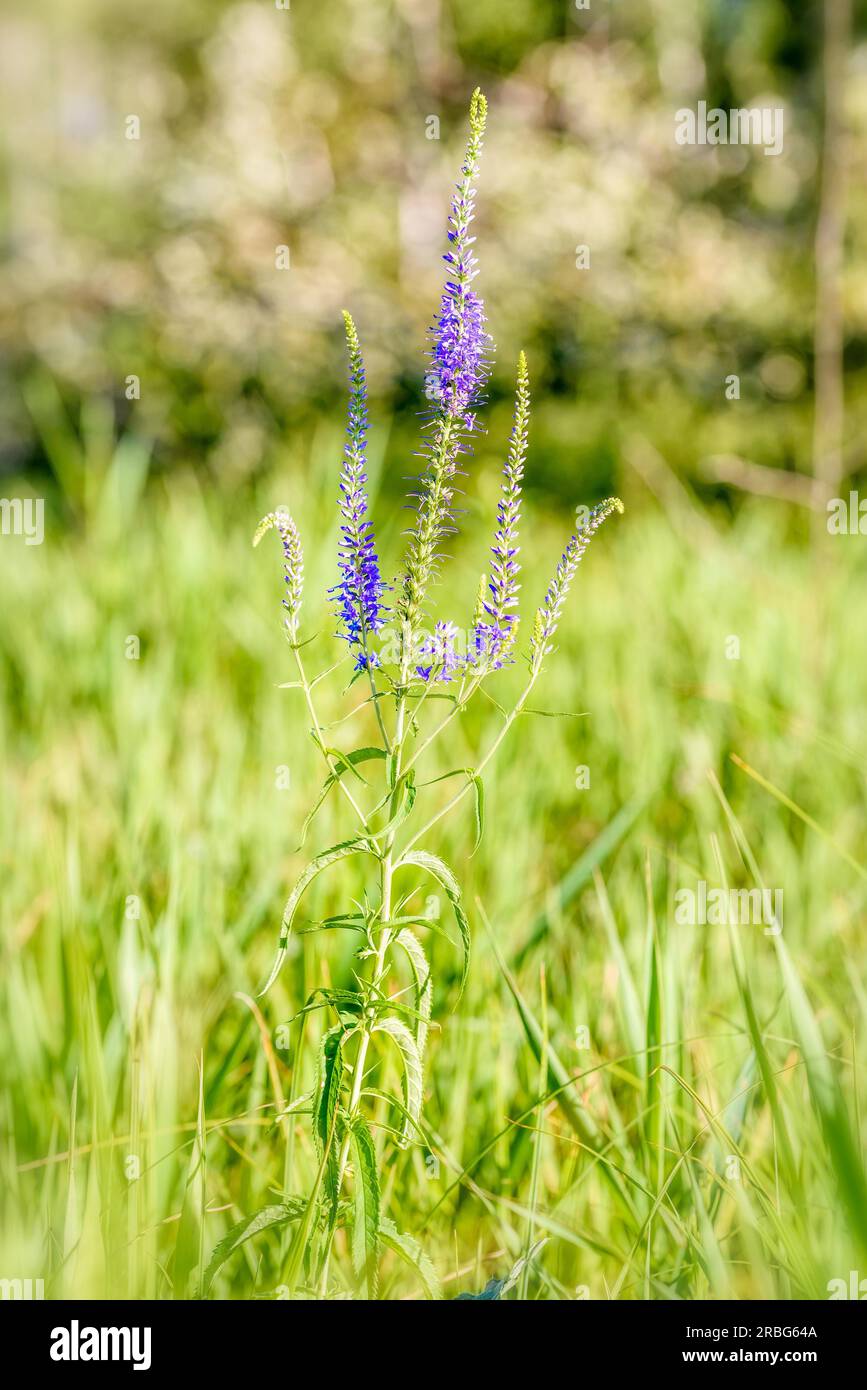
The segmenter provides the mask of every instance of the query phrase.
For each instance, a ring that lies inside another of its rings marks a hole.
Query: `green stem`
[[[372,973],[372,993],[374,997],[379,991],[386,971],[387,953],[392,937],[390,925],[393,870],[394,830],[386,841],[380,867],[381,902],[379,914],[380,936]],[[358,1108],[364,1079],[364,1072],[372,1031],[367,1022],[363,1025],[355,1060],[353,1080],[348,1107],[348,1118],[351,1123]],[[399,697],[394,744],[395,754],[394,786],[392,794],[392,804],[397,799],[400,774],[400,756],[404,730],[405,697]],[[338,1165],[336,1204],[339,1200],[348,1161],[351,1138],[347,1131],[342,1142]],[[329,1235],[323,1259],[319,1291],[324,1295],[327,1291],[327,1282],[334,1230]]]
[[[285,1281],[289,1288],[290,1294],[294,1291],[306,1247],[309,1241],[321,1188],[323,1183],[334,1134],[333,1123],[323,1152],[303,1219],[292,1247],[286,1272]]]
[[[368,664],[367,668],[371,692],[371,697],[373,702],[378,724],[383,741],[384,749],[387,754],[391,754],[391,745],[380,708],[380,697],[370,665]]]
[[[358,818],[365,832],[369,831],[368,821],[342,777],[338,773],[335,763],[325,745],[320,724],[313,704],[311,688],[306,676],[299,649],[293,642],[293,648],[299,676],[318,745],[333,777],[347,798]]]
[[[487,753],[475,769],[476,776],[480,775],[495,755],[513,723],[522,710],[538,676],[538,669],[532,671],[529,680],[517,704],[507,717],[497,737]],[[473,784],[468,780],[462,787],[418,832],[407,844],[402,852],[404,854],[415,846],[441,818],[457,805]]]
[[[388,835],[380,863],[381,900],[379,914],[380,935],[371,976],[372,995],[379,994],[386,971],[388,950],[392,940],[391,917],[395,830]],[[394,735],[390,746],[392,751],[391,812],[395,812],[401,774],[401,761],[406,730],[407,688],[409,657],[405,649],[401,667],[401,692],[397,697]],[[361,1028],[347,1113],[349,1124],[354,1118],[360,1102],[364,1081],[365,1067],[372,1034],[369,1019]],[[531,671],[530,678],[516,706],[506,719],[495,741],[476,769],[480,774],[491,760],[523,707],[538,676],[538,666]],[[416,752],[405,770],[409,769],[428,745],[464,705],[481,680],[480,676],[474,678],[466,697],[461,696],[454,708]],[[342,1140],[338,1164],[336,1201],[339,1201],[348,1162],[351,1140],[348,1129]],[[333,1226],[328,1235],[322,1261],[319,1285],[321,1296],[326,1294],[334,1231]],[[467,784],[426,825],[408,844],[409,849],[440,819],[459,802],[468,789]],[[307,694],[307,683],[298,657],[302,682]],[[315,721],[312,703],[308,698],[308,706]]]
[[[464,709],[480,684],[484,673],[474,677],[466,693],[460,692],[455,703],[450,711],[418,747],[404,769],[406,773],[413,767],[429,746],[445,729],[454,717]]]
[[[361,645],[368,677],[374,708],[384,747],[387,754],[391,751],[390,743],[379,706],[379,695],[372,669],[368,647],[368,633],[367,626],[362,612],[361,633]]]

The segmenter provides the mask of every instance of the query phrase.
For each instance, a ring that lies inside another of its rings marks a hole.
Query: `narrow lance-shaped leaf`
[[[470,936],[468,920],[462,904],[462,895],[460,886],[453,872],[440,858],[422,850],[406,851],[395,868],[400,868],[414,865],[423,869],[430,874],[441,884],[451,904],[460,933],[464,952],[464,957],[460,990],[462,995],[467,980],[470,957]]]
[[[263,1230],[283,1226],[302,1217],[307,1205],[307,1198],[292,1196],[284,1202],[263,1207],[250,1216],[245,1216],[230,1229],[214,1248],[204,1275],[199,1297],[207,1296],[216,1274],[229,1257],[247,1241]]]
[[[408,956],[415,982],[415,1007],[419,1016],[416,1022],[416,1042],[420,1058],[423,1060],[427,1037],[432,1004],[432,984],[430,967],[422,945],[413,931],[407,926],[400,930],[395,939],[396,944],[400,945]]]
[[[333,1132],[337,1122],[337,1112],[344,1073],[342,1046],[345,1030],[342,1024],[338,1024],[324,1035],[320,1047],[318,1061],[317,1082],[313,1110],[313,1132],[320,1157],[327,1152],[328,1158],[323,1181],[324,1192],[334,1214],[338,1199],[338,1158],[337,1147],[333,1141]]]
[[[304,1005],[291,1017],[290,1022],[318,1009],[330,1007],[335,1009],[338,1013],[342,1010],[351,1011],[359,1010],[362,1006],[362,998],[358,991],[320,987],[312,992]]]
[[[358,765],[373,759],[381,759],[385,757],[384,749],[375,747],[363,747],[346,754],[338,753],[334,755],[334,760],[337,765],[334,773],[330,773],[324,783],[317,799],[304,821],[298,846],[299,850],[303,847],[313,820],[324,802],[329,792],[347,769],[355,770]]]
[[[426,1297],[430,1300],[438,1300],[443,1298],[438,1275],[432,1262],[416,1239],[410,1235],[400,1232],[389,1218],[381,1217],[380,1224],[380,1237],[381,1243],[391,1249],[415,1271],[421,1281]]]
[[[400,1143],[401,1147],[406,1147],[418,1124],[421,1110],[423,1081],[421,1060],[415,1038],[407,1026],[400,1020],[394,1017],[384,1017],[375,1022],[372,1032],[385,1032],[394,1040],[401,1054],[403,1065],[404,1097],[408,1116],[404,1123]]]
[[[317,875],[332,863],[356,854],[367,853],[376,856],[376,852],[370,841],[362,837],[335,845],[317,856],[308,864],[294,887],[284,910],[276,957],[267,981],[259,992],[259,998],[268,991],[277,977],[285,959],[292,922],[300,900],[305,890]]]
[[[363,1290],[366,1297],[375,1297],[377,1292],[380,1213],[380,1192],[375,1149],[368,1126],[361,1117],[356,1117],[352,1123],[350,1133],[355,1169],[354,1214],[352,1249],[353,1263],[357,1277],[363,1281]]]
[[[484,829],[485,806],[484,785],[481,776],[473,771],[469,771],[474,791],[474,809],[476,829],[476,837],[470,857],[474,856],[480,845]]]
[[[414,774],[410,771],[400,784],[399,803],[396,812],[381,829],[371,833],[371,838],[375,840],[381,839],[387,834],[394,831],[402,825],[412,811],[417,792]]]
[[[474,797],[474,813],[476,832],[476,838],[470,857],[475,854],[479,846],[484,829],[485,809],[484,785],[481,776],[471,768],[458,768],[427,781],[422,785],[430,786],[457,776],[465,776],[473,787]]]

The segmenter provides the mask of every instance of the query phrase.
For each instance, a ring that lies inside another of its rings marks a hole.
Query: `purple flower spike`
[[[474,621],[472,660],[489,669],[499,669],[512,659],[510,655],[516,637],[518,618],[512,610],[517,606],[519,586],[517,581],[520,568],[517,543],[522,483],[526,456],[530,406],[528,374],[525,354],[519,356],[514,418],[497,515],[497,526],[491,551],[492,556],[490,578],[481,591]]]
[[[453,199],[448,234],[451,249],[443,256],[452,273],[443,291],[439,314],[433,331],[432,373],[436,394],[444,411],[451,417],[463,417],[464,426],[469,430],[476,426],[472,408],[488,375],[488,355],[492,342],[486,330],[483,302],[471,287],[478,272],[473,246],[476,239],[468,234],[475,215],[475,192],[473,181],[477,173],[487,110],[485,97],[477,90],[473,96],[470,111],[470,136],[458,186]]]
[[[412,650],[412,636],[421,618],[427,590],[439,562],[442,540],[454,529],[453,504],[461,457],[470,451],[465,437],[478,427],[474,411],[489,370],[490,337],[486,330],[482,300],[471,287],[478,271],[470,228],[474,218],[475,192],[473,185],[478,170],[487,113],[486,99],[477,88],[470,105],[470,133],[459,182],[452,203],[448,234],[450,246],[444,258],[450,271],[441,300],[439,313],[432,329],[431,369],[428,375],[426,393],[436,406],[427,427],[431,433],[423,450],[427,462],[420,479],[415,523],[410,537],[406,566],[396,609],[403,636],[404,651]]]
[[[365,374],[358,337],[352,317],[344,310],[344,317],[350,365],[350,388],[347,439],[340,483],[341,541],[339,547],[340,582],[328,591],[334,597],[342,630],[338,634],[357,650],[355,670],[359,671],[380,665],[378,655],[368,648],[368,638],[383,628],[388,610],[382,604],[382,595],[388,587],[381,578],[371,522],[367,519],[366,468],[367,406]]]
[[[425,681],[429,681],[433,675],[437,681],[448,682],[463,663],[456,650],[456,643],[459,636],[459,630],[454,624],[439,620],[435,626],[433,636],[421,644],[418,655],[430,661],[431,665],[415,667],[417,674]]]
[[[534,672],[539,669],[545,656],[552,650],[550,640],[557,631],[564,603],[576,574],[577,568],[593,537],[608,517],[615,512],[622,514],[625,507],[619,497],[610,497],[599,503],[578,523],[576,513],[576,529],[570,538],[560,559],[541,606],[536,613],[530,651],[530,667]]]
[[[259,524],[253,538],[253,546],[257,546],[266,532],[272,528],[276,529],[280,537],[283,550],[285,594],[282,603],[287,615],[283,622],[292,642],[297,641],[298,617],[302,599],[304,575],[303,552],[297,527],[289,512],[284,507],[267,514]]]

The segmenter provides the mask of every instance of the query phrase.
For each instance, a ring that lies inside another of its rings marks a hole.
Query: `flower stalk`
[[[471,931],[455,872],[429,847],[430,832],[473,790],[481,798],[482,778],[519,716],[542,672],[579,564],[599,526],[623,504],[610,497],[575,526],[535,617],[529,649],[527,681],[487,751],[454,792],[415,829],[418,804],[438,795],[428,789],[442,777],[417,782],[417,771],[431,748],[484,684],[514,662],[519,622],[520,572],[518,536],[530,414],[529,373],[523,352],[518,361],[514,416],[506,453],[488,569],[479,589],[467,651],[453,622],[438,618],[429,637],[419,641],[421,624],[441,555],[442,538],[454,529],[453,502],[487,376],[490,344],[482,301],[474,287],[478,271],[474,248],[475,185],[486,121],[486,101],[478,90],[471,101],[469,138],[448,224],[447,278],[432,334],[430,390],[435,406],[426,427],[427,454],[402,574],[395,585],[394,617],[400,640],[396,655],[388,654],[384,581],[369,511],[366,458],[368,419],[366,378],[358,335],[350,314],[344,315],[349,367],[348,422],[338,487],[340,522],[336,584],[328,591],[352,665],[350,684],[361,675],[368,683],[380,742],[341,752],[328,746],[314,695],[322,676],[307,678],[298,626],[303,592],[303,555],[296,523],[285,509],[267,514],[253,540],[276,528],[283,547],[285,628],[313,733],[329,773],[304,828],[336,784],[356,819],[349,837],[321,851],[305,866],[285,905],[276,958],[263,994],[278,978],[301,899],[314,879],[354,856],[376,859],[379,890],[316,926],[340,925],[356,933],[360,944],[353,988],[320,987],[299,1011],[327,1010],[310,1104],[319,1165],[288,1264],[289,1289],[328,1297],[332,1291],[334,1236],[342,1223],[350,1228],[354,1286],[375,1297],[381,1238],[386,1226],[364,1081],[374,1055],[383,1068],[377,1104],[387,1102],[401,1148],[418,1139],[423,1099],[423,1062],[431,1012],[432,972],[420,931],[425,921],[411,906],[414,893],[395,896],[397,872],[431,878],[450,903],[463,954],[463,980],[469,968]],[[422,717],[433,694],[452,700],[448,713],[425,732]],[[392,987],[408,968],[409,987]],[[396,1066],[400,1075],[399,1093],[389,1080]],[[349,1186],[352,1214],[343,1196]]]

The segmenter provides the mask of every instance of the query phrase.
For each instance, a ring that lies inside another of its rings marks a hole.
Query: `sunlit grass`
[[[730,529],[661,514],[624,479],[627,518],[598,542],[582,568],[552,662],[530,702],[537,713],[522,715],[511,746],[486,777],[487,825],[476,855],[470,799],[436,845],[461,871],[475,939],[469,984],[459,1004],[460,949],[433,931],[426,941],[439,983],[427,1071],[426,1144],[402,1154],[383,1144],[383,1209],[424,1246],[449,1296],[506,1275],[532,1243],[545,1241],[513,1289],[537,1298],[814,1297],[867,1259],[859,1097],[865,1006],[864,700],[867,663],[852,628],[865,577],[855,541],[841,537],[817,557],[779,531],[779,508],[757,503]],[[310,1186],[316,1163],[307,1117],[283,1114],[310,1086],[321,1017],[280,1028],[324,978],[352,987],[352,937],[299,935],[275,990],[254,1002],[272,957],[283,900],[305,857],[346,834],[344,807],[334,798],[321,808],[303,857],[294,848],[321,777],[298,692],[276,688],[293,676],[279,633],[279,572],[254,557],[248,539],[261,512],[289,497],[303,534],[331,537],[307,548],[309,593],[334,582],[334,451],[327,435],[255,496],[228,498],[185,475],[143,482],[147,456],[130,443],[112,469],[65,458],[71,516],[54,517],[41,548],[5,536],[0,544],[2,804],[2,1247],[0,1276],[45,1278],[49,1295],[168,1297],[239,1219]],[[784,931],[677,924],[673,894],[697,883],[783,889]],[[292,1241],[279,1227],[245,1241],[214,1274],[214,1296],[245,1298],[279,1294]],[[443,612],[468,622],[485,545],[472,488]],[[536,606],[568,526],[540,513],[527,517],[523,616]],[[484,700],[452,730],[429,775],[474,762],[498,729],[498,709]],[[301,915],[325,917],[365,890],[364,865],[316,883]],[[420,1281],[386,1250],[381,1296],[422,1296]],[[363,711],[331,732],[348,749],[367,741],[369,713]],[[335,659],[327,627],[304,656],[313,671]],[[331,1277],[351,1293],[351,1264],[338,1244]],[[432,809],[448,796],[447,784],[424,789]],[[521,677],[514,670],[492,680],[508,693]],[[397,559],[398,526],[384,537]]]

